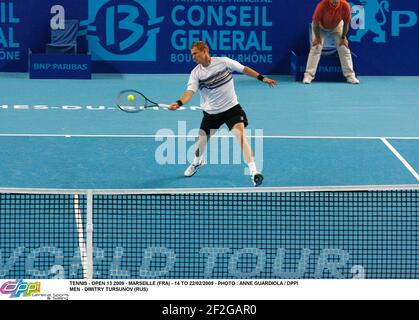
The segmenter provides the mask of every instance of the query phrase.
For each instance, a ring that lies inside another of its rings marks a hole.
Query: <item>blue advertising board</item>
[[[91,79],[91,58],[89,54],[56,54],[58,53],[51,54],[29,53],[29,75],[30,79]]]
[[[24,26],[28,26],[30,23],[30,16],[28,8],[23,1],[0,1],[0,71],[21,71],[27,68],[28,42],[28,36]]]
[[[92,60],[92,72],[157,73],[188,73],[194,65],[189,53],[190,44],[197,40],[203,40],[209,43],[213,55],[228,56],[267,74],[289,74],[291,50],[307,55],[309,49],[307,25],[319,0],[256,0],[251,2],[235,0],[197,0],[191,1],[169,0],[24,0],[0,0],[0,71],[28,71],[27,52],[29,48],[35,52],[41,52],[50,38],[50,20],[57,20],[65,10],[65,19],[76,19],[80,20],[79,43],[80,53],[91,52]],[[354,70],[360,75],[419,75],[419,44],[413,40],[419,38],[418,18],[419,12],[419,2],[408,0],[351,0],[352,12],[352,21],[349,35],[350,47],[358,56]],[[61,6],[64,11],[60,13],[52,10],[52,6]]]

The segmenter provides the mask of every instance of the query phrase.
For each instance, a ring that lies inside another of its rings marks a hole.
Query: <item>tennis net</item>
[[[226,189],[132,190],[32,190],[0,190],[0,278],[90,278],[217,279],[279,279],[328,278],[419,279],[419,186],[415,186],[297,188]]]

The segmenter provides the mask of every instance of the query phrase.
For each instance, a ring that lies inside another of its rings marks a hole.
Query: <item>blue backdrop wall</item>
[[[27,71],[28,48],[41,53],[50,39],[50,20],[56,17],[56,12],[51,13],[51,6],[60,5],[65,9],[65,19],[80,19],[79,50],[92,52],[93,72],[166,73],[188,73],[194,65],[189,54],[190,43],[202,39],[210,44],[213,55],[227,55],[264,73],[271,74],[290,74],[290,51],[294,50],[301,55],[306,55],[309,49],[308,34],[308,24],[318,0],[129,0],[0,0],[0,71]],[[419,0],[352,0],[353,17],[350,35],[350,47],[358,57],[355,62],[357,73],[361,75],[419,75],[419,26],[418,22]]]

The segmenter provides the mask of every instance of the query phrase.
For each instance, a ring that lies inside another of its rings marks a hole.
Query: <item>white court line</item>
[[[392,152],[402,163],[410,172],[419,182],[419,175],[404,158],[388,141],[384,138],[381,138],[381,140]]]
[[[86,279],[87,275],[87,263],[86,258],[87,260],[86,243],[83,231],[83,226],[81,212],[79,204],[79,198],[78,194],[74,194],[74,204],[75,216],[78,233],[78,239],[80,252],[80,256],[82,264],[83,272],[83,278]]]
[[[3,132],[0,137],[64,137],[99,138],[195,138],[197,135],[161,135],[139,134],[73,134],[69,133],[63,134],[32,134],[26,133],[18,134],[12,133],[8,134]],[[248,135],[248,138],[267,139],[341,139],[368,140],[379,140],[383,139],[392,140],[419,140],[419,137],[390,137],[368,136],[314,136],[270,135]],[[213,138],[234,138],[234,135],[214,135]]]

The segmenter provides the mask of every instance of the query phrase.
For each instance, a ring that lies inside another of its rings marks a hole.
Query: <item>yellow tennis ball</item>
[[[135,99],[134,95],[128,95],[127,98],[129,101],[133,101]]]

